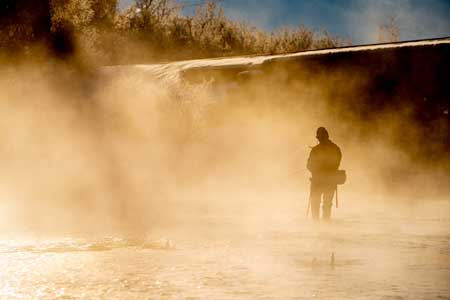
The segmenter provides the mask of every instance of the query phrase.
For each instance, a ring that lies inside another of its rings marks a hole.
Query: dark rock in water
[[[314,268],[317,264],[317,259],[314,257],[311,263],[311,266]]]

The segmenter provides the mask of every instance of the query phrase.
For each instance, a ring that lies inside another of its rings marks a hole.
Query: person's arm
[[[307,169],[311,172],[313,172],[314,168],[314,157],[313,159],[314,155],[314,149],[312,149],[309,156],[307,163]]]
[[[340,169],[339,168],[342,158],[342,153],[339,147],[337,146],[336,147],[337,149],[336,154],[336,160],[337,166],[336,164],[336,169]]]

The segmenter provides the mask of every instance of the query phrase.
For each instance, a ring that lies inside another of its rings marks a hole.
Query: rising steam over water
[[[276,78],[267,77],[266,82],[216,85],[211,81],[196,83],[184,81],[179,70],[206,63],[196,61],[152,66],[110,67],[91,73],[80,73],[55,65],[42,67],[24,66],[4,73],[0,79],[1,91],[1,184],[0,299],[328,299],[333,298],[366,299],[395,298],[444,299],[449,297],[450,259],[449,211],[448,195],[435,191],[433,183],[446,180],[436,174],[425,174],[406,180],[394,191],[380,178],[387,168],[409,163],[407,155],[376,134],[365,140],[351,133],[359,124],[331,113],[327,105],[329,101],[322,88],[331,83],[325,79],[319,86],[299,82],[292,86],[279,85]],[[343,167],[349,171],[349,182],[340,189],[341,208],[335,210],[333,223],[313,224],[305,218],[308,193],[308,173],[305,168],[309,147],[315,145],[315,128],[326,125],[333,139],[343,150]],[[249,59],[249,63],[260,64],[259,59]],[[419,189],[430,193],[412,193]]]

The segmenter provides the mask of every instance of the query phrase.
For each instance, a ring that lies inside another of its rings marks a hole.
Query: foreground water
[[[174,230],[169,228],[154,231],[145,237],[135,239],[114,237],[93,238],[19,239],[4,238],[0,243],[0,299],[227,299],[450,299],[450,219],[436,218],[410,218],[373,216],[365,219],[356,217],[335,220],[328,224],[314,224],[306,220],[274,224],[269,220],[258,227],[239,228],[233,225],[234,216],[228,219],[230,225],[217,228],[205,221],[201,230],[194,227]],[[334,252],[334,264],[330,258]],[[227,222],[222,218],[222,225]]]

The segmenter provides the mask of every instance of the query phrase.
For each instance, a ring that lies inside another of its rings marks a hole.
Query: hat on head
[[[317,130],[316,135],[316,137],[320,139],[321,138],[329,138],[329,135],[327,130],[323,127],[319,127]]]

